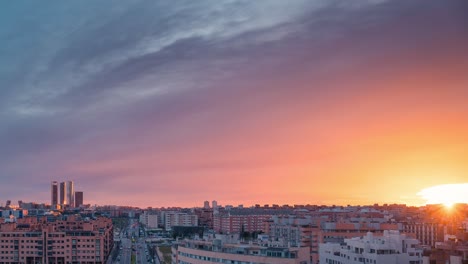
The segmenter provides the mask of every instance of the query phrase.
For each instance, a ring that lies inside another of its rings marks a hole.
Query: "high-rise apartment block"
[[[75,199],[74,182],[72,181],[68,181],[66,185],[67,193],[67,204],[72,207],[76,206],[75,205]]]
[[[75,192],[75,198],[74,196],[75,202],[75,207],[77,207],[77,208],[84,204],[83,199],[83,193],[82,191],[79,191]]]
[[[58,203],[58,183],[55,181],[54,180],[51,184],[51,204],[52,206],[56,206]]]
[[[74,181],[68,181],[60,182],[60,184],[56,181],[52,181],[51,186],[51,207],[56,209],[58,204],[63,207],[66,206],[74,207],[78,207],[83,204],[83,192],[77,192],[80,196],[76,202],[74,186]]]
[[[65,182],[61,182],[60,185],[60,204],[62,205],[66,205],[68,204],[67,197],[67,183]]]

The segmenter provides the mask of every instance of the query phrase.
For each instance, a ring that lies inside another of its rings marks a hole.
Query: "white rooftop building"
[[[366,236],[348,239],[344,240],[344,244],[331,243],[321,244],[319,248],[320,263],[333,264],[419,264],[423,263],[422,249],[418,248],[419,242],[417,239],[409,238],[397,231],[384,231],[383,236],[375,236],[369,232]]]

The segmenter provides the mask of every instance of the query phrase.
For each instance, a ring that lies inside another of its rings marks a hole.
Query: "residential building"
[[[64,220],[60,220],[53,222],[47,222],[45,218],[30,217],[19,219],[17,223],[6,223],[0,224],[0,263],[22,263],[31,264],[35,263],[52,264],[63,264],[67,263],[76,264],[89,263],[100,264],[106,262],[113,246],[113,228],[111,219],[102,217],[95,220],[82,220],[80,216],[69,216]]]
[[[227,241],[218,235],[217,238],[210,241],[203,240],[185,240],[177,242],[172,248],[172,264],[184,264],[235,263],[264,264],[262,263],[277,264],[306,264],[310,263],[310,249],[305,247],[303,248],[293,248],[271,247],[254,244],[239,243],[238,239],[235,241]],[[232,238],[232,235],[227,236]]]
[[[404,234],[402,234],[398,231],[384,231],[383,236],[375,236],[369,231],[366,236],[347,239],[345,239],[344,244],[334,243],[326,243],[320,244],[319,251],[320,263],[335,264],[360,264],[364,263],[375,264],[422,264],[423,258],[423,250],[419,246],[419,241],[413,238],[409,238]]]
[[[320,217],[315,218],[310,216],[298,216],[291,215],[283,217],[273,216],[273,218],[265,223],[265,233],[269,235],[270,239],[276,241],[281,246],[289,246],[310,247],[311,251],[311,259],[314,264],[319,263],[319,243],[343,243],[345,239],[366,235],[369,231],[377,234],[381,234],[386,230],[402,230],[403,225],[396,223],[383,223],[377,219],[354,219],[353,223],[351,218],[347,220],[342,219],[341,222],[324,221],[324,219]]]
[[[149,229],[154,229],[158,228],[158,216],[156,212],[146,211],[145,211],[141,214],[140,215],[139,219],[140,223],[141,223]]]
[[[271,219],[272,215],[270,214],[261,214],[258,212],[255,214],[237,214],[233,212],[231,213],[217,214],[213,216],[213,229],[217,232],[228,234],[238,234],[242,232],[254,232],[265,231],[265,222],[270,219]]]
[[[198,226],[198,219],[197,215],[193,214],[183,213],[185,212],[168,211],[170,212],[165,212],[164,217],[165,215],[165,230],[168,231],[172,230],[173,225],[174,226]]]
[[[198,208],[194,210],[194,212],[198,217],[200,227],[201,226],[205,227],[209,229],[213,229],[213,209],[209,208]]]
[[[430,254],[427,258],[429,263],[438,264],[463,264],[468,263],[468,242],[461,240],[459,240],[453,236],[447,235],[444,242],[436,242],[435,248],[431,248]]]
[[[28,215],[28,210],[18,209],[8,209],[4,210],[0,210],[0,216],[3,218],[8,219],[6,218],[11,218],[15,219],[22,218]]]

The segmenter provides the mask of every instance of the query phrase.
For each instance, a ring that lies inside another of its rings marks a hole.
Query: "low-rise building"
[[[227,241],[223,239],[219,239],[219,234],[217,238],[211,241],[195,240],[185,240],[177,242],[172,248],[172,264],[182,264],[235,263],[241,263],[258,264],[263,263],[280,264],[306,264],[310,263],[310,249],[305,247],[301,248],[267,247],[251,243],[240,243],[237,241]]]

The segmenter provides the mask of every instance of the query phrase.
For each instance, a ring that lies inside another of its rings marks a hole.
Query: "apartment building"
[[[275,241],[282,246],[310,247],[311,251],[311,261],[315,264],[319,262],[319,243],[342,243],[346,239],[366,235],[369,231],[377,234],[381,234],[386,230],[403,230],[403,224],[383,223],[373,220],[369,222],[365,222],[362,218],[360,222],[352,222],[348,221],[338,222],[331,222],[325,221],[321,218],[288,216],[282,217],[274,216],[271,220],[267,221],[265,229],[268,235],[270,240]]]
[[[102,217],[94,220],[84,220],[79,216],[68,216],[66,220],[61,220],[54,222],[46,222],[45,217],[39,220],[35,217],[31,217],[20,219],[14,223],[6,223],[0,224],[0,264],[13,263],[18,263],[33,264],[37,263],[52,264],[92,264],[105,263],[113,246],[113,228],[111,219]]]
[[[306,264],[310,263],[310,257],[309,248],[294,248],[272,247],[267,247],[251,243],[241,243],[237,240],[228,242],[223,239],[219,239],[219,234],[217,238],[211,241],[201,240],[188,240],[180,241],[172,247],[172,264],[186,264],[231,263],[241,263],[258,264],[262,263],[279,264]]]
[[[423,250],[419,247],[419,240],[410,238],[398,231],[384,231],[383,236],[375,236],[369,231],[365,236],[348,239],[345,239],[344,244],[332,243],[320,244],[320,263],[333,264],[360,264],[364,263],[369,264],[423,264]]]
[[[271,214],[230,214],[218,214],[213,217],[213,227],[215,231],[227,234],[238,234],[243,231],[246,232],[250,232],[265,231],[265,222],[272,218]]]
[[[174,226],[198,226],[198,216],[194,214],[192,214],[181,212],[171,211],[173,212],[165,212],[164,214],[165,220],[164,227],[165,225],[165,230],[168,231],[172,230],[173,225]]]
[[[158,228],[158,216],[156,212],[154,212],[144,211],[139,217],[139,222],[143,224],[146,228],[153,229]]]
[[[443,242],[444,236],[447,232],[446,228],[442,225],[437,223],[419,222],[414,222],[412,223],[405,223],[403,231],[407,233],[415,233],[416,237],[421,243],[423,245],[428,245],[434,247],[437,242]]]

